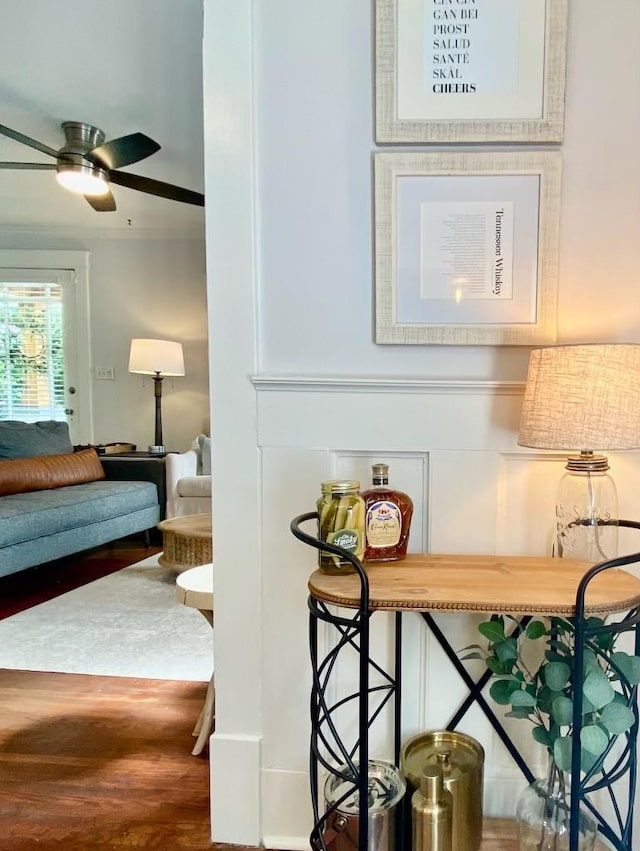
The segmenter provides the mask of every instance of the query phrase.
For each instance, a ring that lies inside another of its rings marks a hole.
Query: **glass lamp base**
[[[584,559],[596,563],[616,557],[618,552],[618,500],[615,484],[608,472],[607,458],[591,453],[584,453],[569,458],[566,472],[560,481],[556,499],[557,555]]]

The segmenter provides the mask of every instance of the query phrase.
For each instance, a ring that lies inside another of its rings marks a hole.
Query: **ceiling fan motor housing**
[[[79,122],[63,122],[61,125],[65,135],[65,144],[59,151],[60,154],[86,154],[94,148],[104,143],[106,137],[103,131],[98,128],[88,124]]]
[[[89,189],[84,190],[86,194],[105,194],[108,190],[108,172],[98,163],[88,153],[105,141],[105,135],[103,131],[93,126],[79,122],[63,122],[61,126],[65,134],[65,145],[58,151],[57,166],[57,173],[62,176],[62,182],[68,189],[73,189],[73,184],[68,181],[78,180],[78,174],[87,178],[94,178],[100,183],[95,183],[93,191]]]

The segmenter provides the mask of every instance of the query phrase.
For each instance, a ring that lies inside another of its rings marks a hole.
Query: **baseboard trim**
[[[214,733],[210,740],[210,781],[212,842],[242,845],[258,847],[262,845],[261,826],[261,803],[260,780],[261,736],[229,735]]]
[[[268,768],[262,771],[262,826],[264,833],[263,842],[266,848],[281,851],[309,851],[309,837],[313,822],[310,792],[309,775],[307,771],[297,771]]]
[[[265,849],[278,849],[278,851],[309,851],[310,844],[308,838],[303,839],[297,836],[293,837],[288,836],[266,835],[264,839],[264,845]]]

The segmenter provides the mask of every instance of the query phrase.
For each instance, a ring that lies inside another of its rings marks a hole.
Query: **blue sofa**
[[[157,488],[154,483],[139,481],[116,481],[101,479],[63,486],[47,484],[40,490],[27,473],[27,492],[3,493],[0,497],[0,577],[155,527],[161,517]],[[13,472],[21,465],[19,459],[33,459],[42,456],[54,456],[49,461],[74,453],[66,423],[52,421],[32,423],[0,421],[0,494],[2,489],[2,461],[11,461]],[[33,465],[31,461],[23,466],[30,471]]]

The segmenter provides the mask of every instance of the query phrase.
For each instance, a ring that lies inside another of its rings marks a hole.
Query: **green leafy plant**
[[[532,619],[523,630],[516,618],[493,615],[489,620],[481,623],[477,629],[487,642],[485,646],[475,644],[463,649],[462,659],[482,659],[494,677],[489,691],[495,703],[510,707],[506,717],[529,719],[533,725],[532,734],[535,741],[545,746],[560,770],[569,772],[571,768],[571,754],[575,671],[574,664],[574,621],[570,618],[551,617],[548,622]],[[615,649],[615,635],[603,630],[587,640],[584,652],[584,673],[580,679],[582,687],[581,771],[589,771],[606,752],[612,740],[632,727],[635,717],[629,705],[631,688],[640,682],[640,658]],[[538,651],[536,665],[531,665],[527,660],[531,655],[529,644],[545,639],[543,659]],[[603,619],[592,617],[587,620],[587,628],[604,626]],[[513,621],[514,627],[510,633],[505,632],[505,621]]]

